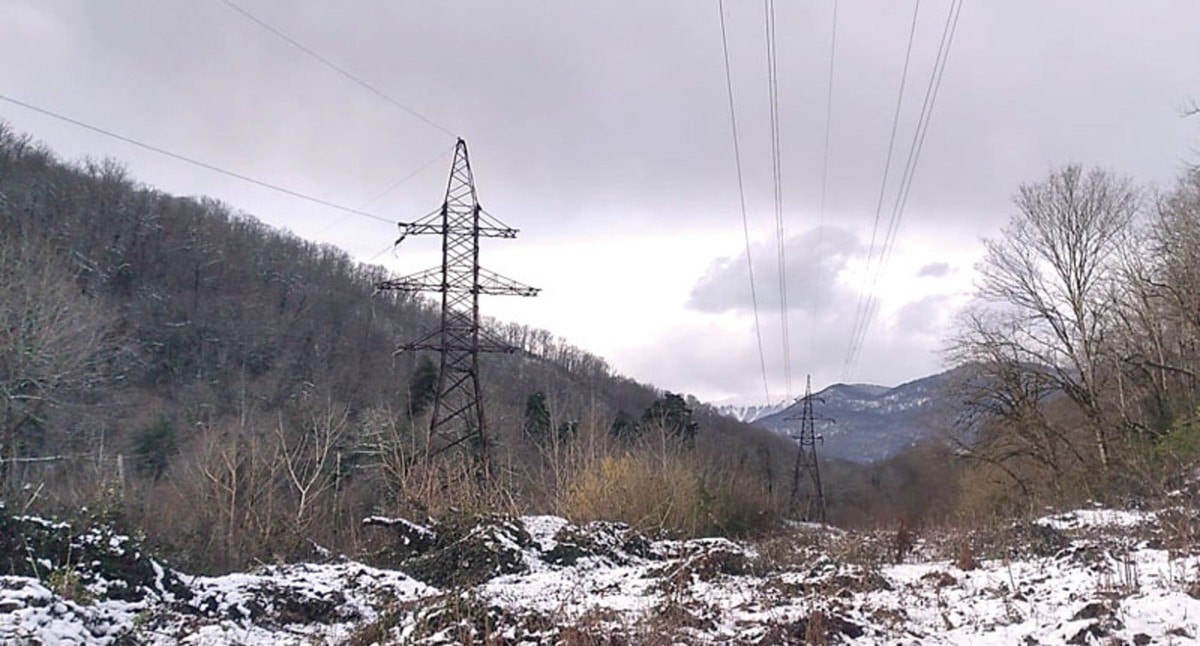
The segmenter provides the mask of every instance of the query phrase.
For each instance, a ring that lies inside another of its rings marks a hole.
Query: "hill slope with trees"
[[[503,487],[474,486],[468,472],[424,471],[419,460],[437,368],[421,354],[394,353],[399,344],[438,326],[437,305],[407,294],[374,292],[386,271],[355,262],[345,252],[282,232],[211,199],[175,197],[140,185],[115,161],[63,162],[44,147],[0,124],[0,445],[5,492],[22,505],[52,510],[105,505],[201,568],[225,568],[306,549],[309,538],[337,548],[358,545],[360,518],[379,511],[430,514],[442,505],[563,509],[575,480],[610,455],[649,441],[650,430],[671,437],[672,455],[688,463],[682,478],[736,478],[738,455],[725,455],[734,466],[707,466],[706,449],[735,434],[745,446],[746,427],[717,415],[691,398],[659,391],[615,374],[604,360],[541,330],[514,323],[489,322],[490,333],[520,351],[483,358],[483,380],[490,427],[502,450],[498,458]],[[787,443],[774,442],[770,451],[784,464]]]

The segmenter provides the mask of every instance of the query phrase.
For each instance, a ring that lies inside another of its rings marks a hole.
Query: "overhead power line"
[[[776,230],[777,252],[783,366],[784,370],[786,396],[790,400],[792,392],[789,319],[786,254],[785,247],[786,239],[783,214],[782,198],[781,146],[778,92],[778,72],[776,46],[774,0],[764,0],[766,21],[766,53],[768,73],[768,87],[771,131],[774,207]]]
[[[941,85],[946,65],[955,34],[959,17],[963,4],[962,0],[952,0],[935,59],[933,72],[930,76],[918,121],[918,127],[914,133],[901,182],[901,191],[897,193],[896,199],[893,205],[892,216],[885,244],[885,262],[894,245],[895,234],[903,214],[931,119],[933,110]]]
[[[364,209],[392,192],[430,167],[434,164],[453,152],[454,146],[444,150],[434,157],[404,176],[394,182],[384,189],[375,194],[357,207],[361,209]]]
[[[754,315],[755,333],[766,404],[771,402],[761,329],[756,283],[754,275],[742,165],[741,161],[740,140],[737,122],[724,5],[723,0],[718,0],[721,34],[732,138],[741,215],[744,238],[751,299]]]
[[[0,99],[7,102],[58,120],[135,146],[182,162],[300,199],[351,214],[394,225],[393,221],[361,210],[345,206],[261,180],[208,163],[101,128],[35,105],[7,96],[0,94]]]
[[[242,16],[320,63],[335,72],[411,116],[438,130],[453,137],[457,137],[457,133],[422,114],[333,62],[326,57],[307,46],[250,12],[231,0],[219,0],[224,4]]]
[[[874,260],[883,205],[900,117],[919,13],[920,0],[915,0],[913,12],[903,65],[897,99],[895,106],[883,173],[868,252],[866,270],[870,274]],[[857,353],[856,345],[860,336],[859,332],[867,314],[868,294],[861,294],[858,301],[846,357],[844,364],[844,377],[848,378],[852,359]]]
[[[824,141],[822,161],[822,171],[818,226],[812,289],[813,299],[809,338],[809,362],[815,362],[816,354],[816,339],[817,319],[820,308],[821,266],[828,180],[834,82],[837,34],[838,8],[838,0],[834,0],[833,5],[827,88]]]
[[[885,238],[882,258],[873,276],[869,290],[870,300],[855,356],[851,358],[851,367],[861,351],[865,336],[878,311],[879,299],[874,296],[882,270],[886,265],[894,248],[895,240],[904,212],[926,136],[950,51],[962,6],[962,0],[952,0],[926,91],[901,181],[893,206],[887,234]]]
[[[417,176],[443,158],[454,151],[454,147],[450,147],[409,173],[394,182],[355,207],[356,210],[363,210]],[[348,215],[333,222],[314,233],[313,237],[318,236],[344,223],[349,216]],[[377,258],[380,254],[376,254],[372,259]]]
[[[920,157],[954,38],[962,5],[962,0],[952,0],[948,12],[930,76],[897,193],[892,208],[889,224],[879,262],[875,268],[867,294],[868,298],[866,311],[857,335],[857,341],[852,344],[853,353],[847,357],[847,372],[852,369],[865,341],[866,333],[878,311],[879,301],[874,294],[884,267],[890,258]]]

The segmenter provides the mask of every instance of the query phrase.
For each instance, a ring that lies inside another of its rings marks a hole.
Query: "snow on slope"
[[[342,643],[356,635],[357,643],[455,643],[491,639],[499,643],[553,643],[588,636],[632,643],[670,639],[680,643],[804,643],[806,632],[821,632],[830,643],[887,644],[1200,644],[1200,557],[1181,549],[1166,550],[1167,537],[1154,513],[1091,509],[1050,516],[998,535],[928,536],[896,564],[893,537],[886,533],[848,533],[824,527],[798,526],[791,533],[749,545],[721,539],[645,541],[619,525],[603,523],[579,527],[552,516],[525,517],[519,524],[524,537],[493,540],[495,550],[519,550],[520,564],[475,586],[440,591],[403,573],[347,561],[279,566],[219,577],[182,577],[190,594],[149,596],[142,600],[66,598],[45,581],[29,576],[0,576],[0,643],[114,643],[120,638],[146,644],[277,644]],[[963,570],[955,563],[967,540],[979,557],[978,568]]]
[[[726,404],[717,406],[716,409],[720,414],[745,423],[751,423],[784,410],[791,405],[787,401],[775,404],[755,405],[744,405]]]
[[[134,602],[77,595],[74,600],[51,591],[52,584],[30,577],[0,576],[0,644],[108,644],[134,638],[130,643],[173,644],[308,644],[318,640],[345,640],[363,624],[374,620],[387,604],[416,600],[438,592],[400,572],[372,568],[349,560],[334,563],[273,566],[251,573],[237,573],[216,577],[185,577],[191,596],[185,599],[170,596]]]
[[[820,456],[860,463],[869,463],[888,459],[919,442],[942,432],[955,430],[953,422],[958,415],[956,399],[948,394],[948,387],[964,377],[966,369],[956,369],[889,388],[866,384],[834,384],[815,394],[814,413],[816,417],[815,430],[822,439],[819,450]],[[786,409],[756,418],[753,424],[784,435],[793,435],[798,429],[802,404],[796,403]]]

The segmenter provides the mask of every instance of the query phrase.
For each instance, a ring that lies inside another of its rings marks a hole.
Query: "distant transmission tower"
[[[427,452],[429,458],[464,444],[471,444],[478,452],[483,474],[488,472],[490,443],[485,420],[479,376],[478,359],[480,352],[512,352],[514,348],[494,340],[481,330],[479,298],[481,294],[536,296],[539,290],[481,268],[479,264],[480,238],[515,238],[518,231],[505,225],[482,209],[478,201],[466,143],[461,137],[457,142],[444,202],[439,209],[414,222],[400,224],[401,234],[397,246],[409,235],[432,234],[442,236],[442,266],[380,283],[378,289],[411,292],[440,292],[442,296],[440,327],[421,338],[405,345],[398,351],[425,350],[438,352],[440,356],[439,376],[430,422]]]
[[[816,446],[820,438],[815,433],[815,420],[812,404],[814,400],[824,403],[822,398],[813,396],[811,390],[811,374],[806,379],[805,396],[801,399],[802,411],[800,416],[788,416],[785,420],[800,420],[800,433],[798,439],[798,449],[794,468],[791,495],[791,503],[794,508],[801,497],[800,484],[803,476],[807,475],[812,490],[803,495],[805,512],[805,520],[822,522],[826,521],[826,507],[820,477]],[[833,421],[824,418],[823,421]]]

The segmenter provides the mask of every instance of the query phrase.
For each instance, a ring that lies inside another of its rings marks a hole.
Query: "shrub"
[[[774,522],[776,515],[766,494],[756,480],[735,470],[722,468],[706,463],[692,452],[657,452],[644,449],[616,455],[604,456],[582,467],[567,488],[563,513],[577,523],[604,520],[623,522],[642,532],[687,537],[718,535],[743,535],[762,530]]]

